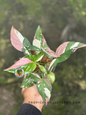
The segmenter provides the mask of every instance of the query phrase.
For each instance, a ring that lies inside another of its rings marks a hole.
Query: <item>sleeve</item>
[[[30,104],[26,103],[25,103],[23,104],[22,104],[17,114],[15,115],[42,115],[41,111],[34,106]]]

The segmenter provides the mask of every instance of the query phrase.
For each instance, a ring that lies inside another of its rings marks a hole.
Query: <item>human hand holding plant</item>
[[[24,99],[23,104],[26,103],[27,103],[31,104],[37,108],[38,108],[41,112],[44,105],[43,99],[42,98],[37,89],[37,87],[35,83],[34,85],[28,88],[22,88],[21,93]],[[46,106],[49,101],[49,98],[46,98]],[[49,83],[49,80],[47,80],[47,82],[52,88],[50,81]],[[26,76],[26,74],[24,77],[25,80]],[[45,79],[46,79],[46,78],[45,77]]]

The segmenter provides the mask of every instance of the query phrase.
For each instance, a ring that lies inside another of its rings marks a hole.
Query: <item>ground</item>
[[[4,87],[0,87],[0,115],[11,115],[12,112],[14,107],[16,104],[16,102],[14,96],[14,92],[12,88],[10,89],[11,88],[6,86]]]

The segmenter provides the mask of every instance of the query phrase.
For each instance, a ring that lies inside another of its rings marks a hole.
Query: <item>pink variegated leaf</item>
[[[42,47],[41,47],[43,52],[44,52],[46,56],[50,58],[54,58],[57,57],[56,53],[52,50],[51,50],[47,44],[45,39],[43,37],[43,43]]]
[[[43,79],[42,78],[40,83],[39,81],[36,83],[39,94],[42,96],[43,102],[47,104],[48,100],[48,97],[50,100],[51,95],[52,87],[51,89],[51,85],[50,87],[48,83],[47,85],[47,82]]]
[[[57,57],[58,57],[62,54],[64,53],[65,49],[67,46],[67,44],[70,42],[64,42],[64,43],[60,45],[57,49],[55,54],[56,56]]]
[[[36,40],[36,36],[35,38],[34,36],[33,45],[41,49],[45,54],[46,55],[50,58],[56,57],[55,52],[49,48],[44,37],[43,38],[43,43],[37,39]]]
[[[29,51],[25,48],[30,46],[30,44],[27,38],[23,37],[22,34],[13,27],[11,29],[11,41],[12,45],[18,50],[21,51],[25,50],[24,51],[26,52],[24,53],[29,54]],[[23,50],[22,50],[22,49],[23,49]]]
[[[47,43],[45,39],[43,35],[43,40],[42,47],[46,50],[51,51],[51,50],[47,44]]]
[[[71,55],[78,49],[86,46],[86,44],[85,44],[78,42],[66,42],[62,44],[58,47],[56,52],[57,58],[53,59],[52,62],[51,62],[49,67],[48,70],[49,71],[57,65],[57,64],[62,62],[68,59],[70,56]]]
[[[23,58],[25,57],[22,58],[10,67],[4,70],[4,71],[8,71],[8,70],[16,68],[24,65],[29,63],[33,63],[33,61],[32,61],[27,58]]]
[[[11,42],[12,44],[17,50],[22,51],[23,45],[22,43],[18,38],[19,35],[21,35],[22,42],[24,39],[23,37],[13,26],[11,29]]]
[[[86,47],[86,44],[83,45],[77,48],[75,48],[74,53],[77,49],[81,48]]]
[[[44,52],[44,53],[47,57],[52,58],[56,57],[56,55],[54,51],[47,51],[43,48],[42,47],[42,52]]]
[[[39,28],[37,28],[35,36],[34,35],[33,45],[39,48],[43,47],[44,49],[48,49],[48,46],[44,37],[42,34],[42,32],[40,28],[40,26],[37,27]]]
[[[60,57],[59,56],[67,51],[72,49],[74,53],[77,49],[78,49],[86,46],[86,44],[85,44],[78,42],[65,42],[59,46],[56,51],[56,57]]]
[[[50,55],[56,57],[55,52],[48,47],[50,46],[48,46],[46,41],[44,37],[43,36],[43,41],[42,48],[43,48],[48,52],[49,52]]]
[[[68,46],[65,48],[63,53],[64,53],[69,50],[73,50],[74,53],[77,49],[78,49],[86,46],[86,44],[78,42],[70,42],[66,45]]]
[[[48,98],[46,98],[46,105],[47,105],[50,99]]]
[[[40,27],[39,25],[38,28],[37,28],[35,36],[34,35],[33,45],[41,49],[42,49],[42,50],[45,54],[46,55],[50,58],[56,57],[55,56],[55,52],[51,50],[48,46],[46,41],[43,35],[42,34]]]

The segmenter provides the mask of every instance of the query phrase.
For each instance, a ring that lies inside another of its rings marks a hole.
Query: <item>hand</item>
[[[44,105],[44,103],[41,96],[38,91],[37,88],[36,84],[34,84],[34,85],[28,88],[22,88],[21,93],[24,98],[23,104],[24,103],[28,103],[33,105],[39,109],[41,111]],[[46,98],[46,106],[49,101],[49,98]],[[25,75],[24,78],[26,77]]]
[[[35,85],[28,88],[22,88],[22,92],[21,90],[22,95],[24,98],[23,104],[24,103],[28,103],[33,105],[39,109],[41,111],[44,104],[41,96],[38,92],[36,84]]]

